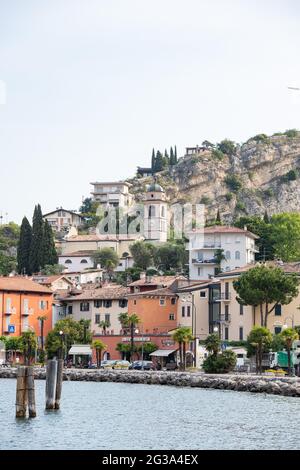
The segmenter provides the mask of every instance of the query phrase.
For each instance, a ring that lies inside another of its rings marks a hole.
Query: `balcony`
[[[34,309],[32,308],[28,308],[30,309],[25,309],[22,313],[23,316],[33,315],[34,313]]]
[[[231,315],[229,314],[220,314],[216,321],[216,323],[220,323],[221,324],[226,323],[230,323],[231,321]]]
[[[207,265],[214,265],[218,264],[216,260],[214,258],[212,259],[192,259],[192,263],[194,264]]]
[[[214,300],[217,301],[230,301],[231,299],[231,293],[229,292],[223,292],[219,294],[220,295],[215,296]]]
[[[192,250],[200,250],[205,249],[210,250],[221,249],[221,244],[217,243],[203,243],[205,244],[200,244],[196,247],[192,246],[191,249]]]

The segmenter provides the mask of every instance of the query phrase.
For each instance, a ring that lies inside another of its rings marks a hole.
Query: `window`
[[[65,259],[65,264],[72,264],[72,260],[68,259],[66,261]]]
[[[165,306],[165,299],[164,298],[160,298],[159,300],[160,306]]]
[[[89,262],[85,259],[83,259],[79,262],[82,264],[86,264]]]
[[[199,267],[198,268],[198,276],[202,276],[203,274],[203,268]]]
[[[95,323],[98,324],[100,323],[100,314],[96,314],[95,317]]]
[[[225,255],[226,259],[226,260],[230,260],[231,258],[231,252],[230,251],[226,251]]]
[[[137,304],[137,300],[133,300],[133,304],[136,305]]]
[[[155,206],[151,205],[149,207],[149,218],[154,217],[155,217]]]
[[[175,314],[171,313],[169,316],[169,320],[171,321],[175,320]]]
[[[43,300],[42,299],[39,303],[39,309],[42,310],[46,310],[48,307],[48,302]]]
[[[275,326],[274,331],[275,335],[277,335],[281,333],[282,329],[282,327],[280,326]]]
[[[229,340],[229,328],[227,327],[225,327],[224,334],[224,338],[225,340]]]
[[[28,299],[24,299],[23,302],[23,307],[24,313],[28,314],[29,312],[29,301]]]
[[[161,208],[161,217],[165,217],[165,208],[163,205]]]
[[[171,298],[171,304],[174,305],[176,304],[176,298]]]
[[[99,308],[102,307],[102,300],[94,300],[94,306],[95,308]]]
[[[128,306],[127,305],[128,301],[125,299],[120,299],[119,302],[119,306],[120,308],[124,308]]]
[[[236,243],[241,243],[241,238],[240,237],[236,237]]]
[[[240,260],[240,251],[236,251],[235,254],[235,258],[236,260]]]
[[[282,312],[282,306],[280,305],[276,305],[275,308],[275,316],[281,316]]]
[[[187,306],[187,317],[190,317],[191,315],[191,307],[189,306]]]
[[[243,315],[244,313],[244,305],[240,304],[240,315]]]
[[[110,324],[110,314],[105,314],[105,322],[108,324]]]
[[[110,308],[112,305],[112,300],[104,300],[103,302],[103,306],[106,308]]]
[[[225,305],[225,321],[228,321],[229,319],[229,306],[227,305]]]
[[[182,317],[185,317],[185,306],[182,306]]]
[[[200,298],[206,298],[207,297],[206,292],[207,291],[201,291],[200,294]]]
[[[239,327],[239,339],[241,342],[244,338],[243,331],[243,327]]]
[[[89,311],[90,307],[90,306],[89,302],[84,302],[80,303],[80,311],[83,312]]]
[[[70,304],[67,308],[67,312],[70,316],[73,312],[73,306],[71,305]]]

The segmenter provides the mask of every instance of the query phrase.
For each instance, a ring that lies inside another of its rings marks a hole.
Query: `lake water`
[[[79,382],[64,382],[61,410],[57,412],[44,412],[44,399],[45,381],[36,381],[37,419],[15,420],[15,393],[16,381],[11,379],[0,379],[0,449],[121,449],[140,449],[144,450],[161,449],[300,449],[300,398],[295,398],[217,390],[134,384]]]

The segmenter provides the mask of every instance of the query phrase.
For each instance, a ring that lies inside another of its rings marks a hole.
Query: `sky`
[[[300,86],[300,27],[300,2],[296,0],[28,0],[0,0],[0,209],[5,221],[13,220],[20,223],[24,215],[31,219],[35,203],[41,203],[44,214],[60,206],[77,211],[83,197],[89,196],[92,181],[114,181],[134,176],[137,166],[149,166],[153,147],[162,150],[177,145],[178,155],[183,156],[185,147],[199,144],[206,139],[216,143],[226,137],[241,143],[259,133],[270,134],[292,128],[300,128],[300,92],[288,90],[288,86]]]

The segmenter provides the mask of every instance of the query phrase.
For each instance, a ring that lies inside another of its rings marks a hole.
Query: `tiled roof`
[[[130,294],[127,295],[128,298],[142,297],[155,296],[161,297],[163,296],[176,297],[176,292],[175,292],[168,287],[164,287],[164,288],[155,289],[148,291],[138,292]]]
[[[89,235],[77,235],[71,236],[65,239],[64,242],[71,242],[76,241],[74,242],[101,241],[132,241],[136,240],[142,236],[138,235],[140,236],[127,235],[123,234],[119,235],[98,235],[93,234]]]
[[[247,230],[241,229],[236,227],[228,226],[221,226],[216,225],[218,226],[205,227],[204,230],[203,228],[204,234],[232,233],[245,234],[250,237],[256,239],[260,238],[259,237],[251,232]],[[199,230],[194,230],[189,233],[201,233],[201,231]]]
[[[165,287],[169,286],[176,280],[185,280],[184,276],[147,276],[143,279],[140,279],[129,284],[130,287],[141,286],[161,286]]]
[[[229,271],[225,271],[214,277],[218,278],[234,276],[241,274],[250,270],[257,266],[263,265],[264,264],[269,267],[278,267],[282,269],[285,273],[298,273],[300,276],[300,261],[296,262],[285,263],[276,261],[266,261],[268,262],[264,263],[249,264],[245,266]]]
[[[27,292],[51,294],[52,294],[52,291],[46,287],[41,285],[38,283],[34,282],[28,278],[15,276],[16,277],[0,277],[0,291],[4,291]]]
[[[129,292],[129,289],[120,285],[111,285],[103,287],[98,287],[94,286],[87,286],[82,293],[65,298],[64,300],[93,300],[100,299],[98,300],[105,299],[109,300],[118,299],[124,299]]]

